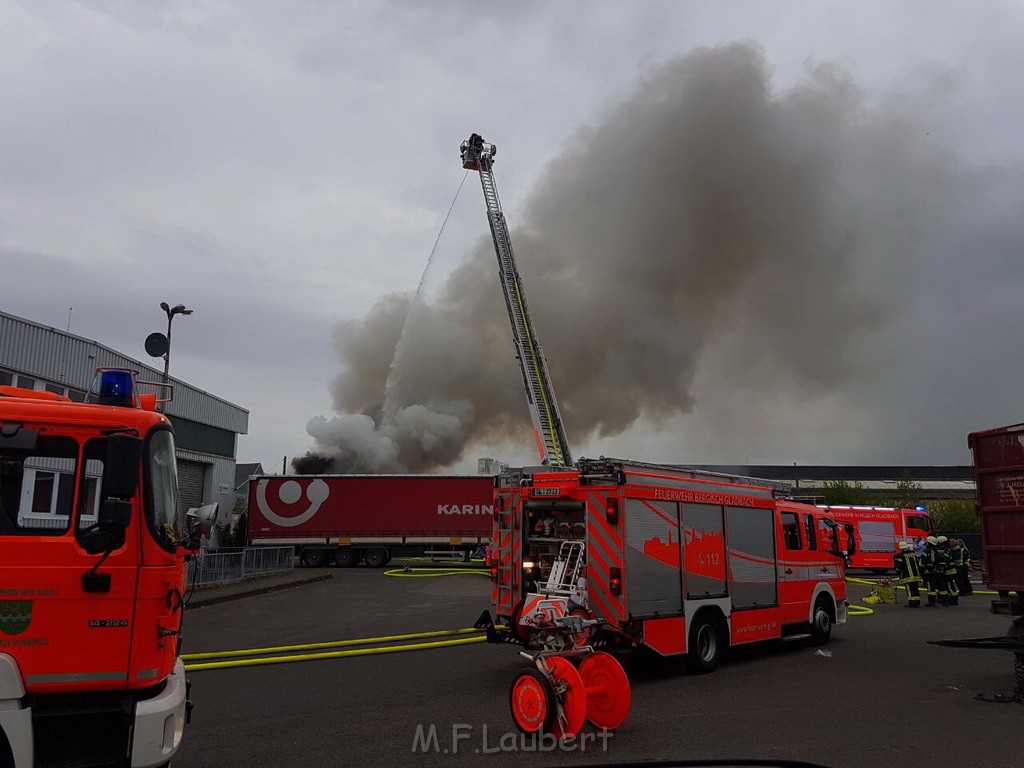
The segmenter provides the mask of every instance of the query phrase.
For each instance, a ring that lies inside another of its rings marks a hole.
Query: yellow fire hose
[[[491,575],[488,570],[473,568],[413,568],[407,567],[400,569],[393,569],[385,571],[383,575],[391,577],[435,577],[459,575],[467,574],[472,575]]]
[[[880,581],[851,577],[846,577],[846,582],[875,587],[880,585]],[[971,594],[982,595],[997,595],[998,593],[994,591],[982,590],[973,590]],[[895,584],[890,585],[897,589],[905,589],[905,585],[893,583]]]
[[[422,650],[471,644],[485,641],[486,637],[480,634],[482,630],[471,628],[460,629],[318,643],[217,652],[188,654],[180,656],[184,662],[200,662],[185,664],[186,671],[195,671],[276,664]],[[294,653],[300,651],[423,639],[443,636],[449,639],[421,643],[410,643],[373,648],[365,648],[317,653]],[[289,655],[277,655],[254,658],[237,658],[247,656],[256,656],[264,653]],[[471,637],[451,637],[470,634],[475,635]],[[207,659],[219,659],[216,661],[200,661]]]

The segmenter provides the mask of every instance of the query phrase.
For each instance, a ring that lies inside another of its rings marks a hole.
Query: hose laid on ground
[[[848,616],[865,616],[874,614],[874,610],[865,606],[850,604],[848,607]]]
[[[879,581],[853,577],[846,577],[846,582],[874,587],[881,586]],[[973,590],[971,594],[982,595],[997,595],[999,592],[984,590]],[[905,590],[905,586],[900,584],[890,584],[895,588]]]
[[[305,661],[373,655],[448,647],[483,642],[487,639],[478,628],[460,629],[318,643],[218,652],[187,654],[181,656],[183,661],[200,662],[185,664],[185,671],[195,671],[288,663]],[[433,637],[447,637],[451,639],[419,643],[412,643],[380,647],[315,653],[297,654],[293,651],[340,647],[422,639]],[[253,658],[238,658],[262,653],[291,654]],[[222,659],[218,661],[202,662],[203,659]],[[471,637],[453,637],[451,636],[475,634]]]
[[[418,568],[407,567],[400,569],[393,569],[385,571],[383,575],[393,577],[437,577],[467,574],[474,575],[491,575],[488,570],[473,568]]]

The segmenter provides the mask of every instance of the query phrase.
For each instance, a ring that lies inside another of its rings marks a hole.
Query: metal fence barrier
[[[294,547],[255,547],[232,550],[221,550],[197,553],[189,563],[188,584],[198,587],[231,583],[258,576],[292,571],[294,564]]]

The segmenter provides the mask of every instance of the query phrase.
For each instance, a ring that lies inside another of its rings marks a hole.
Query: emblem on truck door
[[[315,515],[329,495],[329,486],[322,479],[314,479],[303,490],[301,482],[293,480],[283,481],[277,489],[278,502],[290,508],[304,497],[309,503],[305,509],[293,517],[286,517],[278,514],[271,509],[266,498],[268,480],[259,480],[256,489],[256,499],[259,510],[269,522],[282,527],[295,527],[307,522]]]
[[[1,600],[0,605],[0,632],[9,635],[17,635],[27,630],[31,621],[32,601],[23,601]]]

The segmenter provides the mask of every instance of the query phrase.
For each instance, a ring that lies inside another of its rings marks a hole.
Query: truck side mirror
[[[142,454],[142,438],[118,433],[109,435],[103,471],[102,488],[103,498],[131,499],[137,492],[139,471]]]
[[[120,499],[107,498],[103,501],[99,510],[97,523],[92,529],[84,532],[81,538],[83,547],[88,554],[94,555],[114,550],[123,545],[125,538],[125,533],[130,523],[133,509],[131,502]]]
[[[100,529],[115,532],[125,532],[131,520],[133,508],[131,502],[120,499],[107,498],[103,502],[99,511],[98,520]]]
[[[216,523],[219,509],[219,501],[198,507],[189,509],[186,514],[188,526],[188,535],[185,543],[186,549],[196,551],[200,549],[201,539],[209,537]]]

